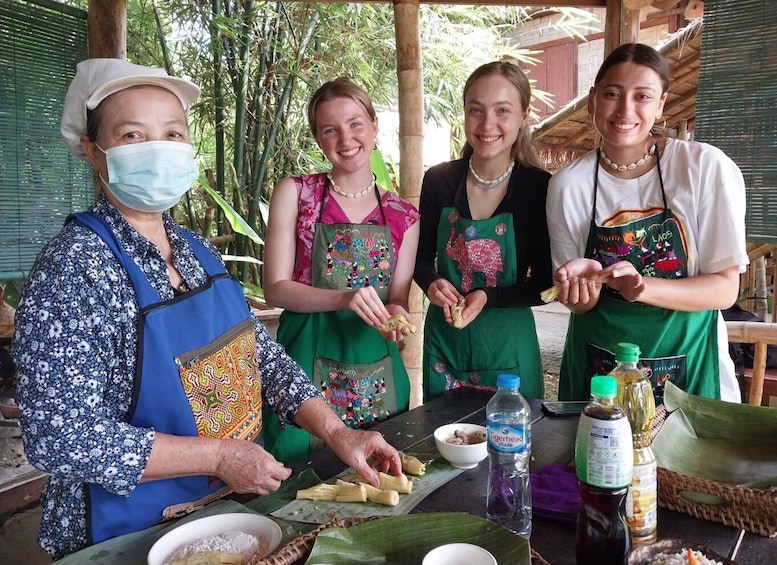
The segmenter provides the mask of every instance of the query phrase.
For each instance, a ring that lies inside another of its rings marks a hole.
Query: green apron
[[[718,310],[682,312],[624,300],[613,290],[605,287],[595,308],[584,314],[571,314],[560,372],[559,400],[586,400],[590,398],[590,380],[593,375],[609,373],[615,366],[614,353],[618,342],[624,341],[639,345],[641,351],[640,364],[651,378],[657,403],[662,402],[664,384],[668,380],[692,394],[719,399],[720,390],[717,330]],[[655,151],[664,206],[662,211],[615,227],[596,226],[595,218],[598,177],[598,158],[596,163],[592,217],[585,256],[597,260],[606,266],[622,260],[630,261],[643,276],[675,279],[687,277],[687,251],[680,222],[667,205],[658,152]]]
[[[442,308],[430,304],[425,323],[423,373],[424,402],[439,396],[446,390],[463,387],[496,389],[496,377],[503,372],[521,376],[521,392],[526,397],[543,398],[543,372],[534,319],[531,309],[527,307],[495,308],[484,308],[474,321],[461,330],[446,323]],[[497,287],[517,284],[517,265],[513,219],[512,213],[501,213],[485,220],[472,220],[461,217],[456,208],[450,207],[442,209],[437,235],[437,265],[440,275],[451,282],[463,294],[474,288]]]
[[[351,310],[310,313],[297,313],[286,310],[281,314],[277,338],[293,359],[297,361],[322,393],[328,405],[349,427],[364,429],[408,409],[410,392],[409,380],[396,343],[383,339],[377,330],[368,326]],[[384,303],[388,298],[390,280],[394,264],[393,248],[390,231],[383,216],[383,225],[367,224],[316,224],[311,264],[313,287],[344,290],[373,285]],[[282,427],[278,417],[269,408],[265,408],[263,435],[266,449],[280,461],[288,464],[307,456],[311,450],[324,446],[318,438],[299,428],[288,426]],[[375,193],[380,207],[380,196],[376,186]],[[319,216],[326,200],[326,195],[322,200]]]

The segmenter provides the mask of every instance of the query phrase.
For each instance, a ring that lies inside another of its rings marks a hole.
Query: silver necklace
[[[617,171],[622,172],[635,169],[641,166],[655,153],[657,145],[653,143],[644,156],[635,162],[627,165],[620,165],[611,161],[606,155],[602,143],[600,146],[601,157],[605,164]]]
[[[468,167],[469,167],[469,171],[472,177],[473,183],[477,188],[484,190],[494,189],[503,183],[510,175],[514,167],[514,161],[511,161],[509,166],[501,176],[493,180],[487,180],[480,177],[475,171],[472,165],[472,159],[470,156]]]
[[[350,199],[360,198],[367,194],[374,186],[376,181],[375,175],[373,174],[370,182],[364,189],[358,192],[354,193],[349,193],[342,190],[334,181],[331,173],[327,173],[327,177],[329,181],[331,187],[333,191]]]

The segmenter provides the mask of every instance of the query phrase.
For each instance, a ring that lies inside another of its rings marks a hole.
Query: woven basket
[[[694,477],[658,467],[658,504],[663,507],[699,518],[743,529],[756,534],[771,537],[777,536],[777,489],[759,490]],[[656,410],[656,415],[651,434],[655,437],[667,416],[666,408],[661,404]],[[709,495],[720,499],[719,503],[703,503],[690,500],[682,494],[689,492]]]

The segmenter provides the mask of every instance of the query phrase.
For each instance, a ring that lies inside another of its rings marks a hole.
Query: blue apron
[[[114,253],[131,278],[141,309],[138,321],[138,349],[132,401],[125,419],[133,426],[152,428],[159,432],[177,436],[200,436],[261,441],[262,419],[261,381],[256,360],[257,345],[253,322],[240,285],[205,247],[188,233],[184,233],[194,253],[209,277],[205,284],[173,299],[162,301],[143,273],[118,242],[110,227],[95,214],[89,212],[72,215],[75,220],[96,232]],[[211,498],[226,485],[215,477],[199,475],[139,483],[129,497],[116,496],[95,483],[86,487],[87,539],[91,544],[152,526],[167,516],[165,508],[185,506]]]

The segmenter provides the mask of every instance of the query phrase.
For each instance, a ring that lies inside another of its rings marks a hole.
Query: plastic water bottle
[[[520,393],[520,379],[517,375],[502,374],[497,377],[498,390],[486,406],[489,471],[486,509],[488,518],[506,527],[516,533],[528,539],[531,533],[531,495],[529,477],[529,464],[531,449],[531,413],[529,405]]]

